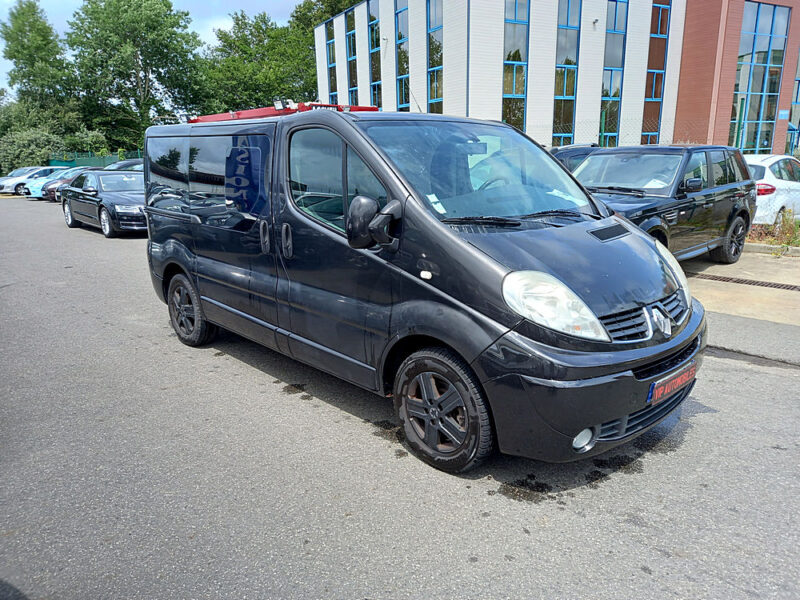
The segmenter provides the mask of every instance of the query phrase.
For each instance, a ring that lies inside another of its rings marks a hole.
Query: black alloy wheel
[[[176,275],[170,282],[167,297],[167,301],[171,324],[181,342],[190,346],[198,346],[209,342],[217,332],[216,326],[208,322],[203,315],[198,294],[185,275]]]
[[[746,221],[740,216],[737,216],[731,223],[721,246],[712,250],[710,253],[711,258],[716,261],[721,263],[730,264],[736,263],[740,258],[744,248],[747,231]]]
[[[462,472],[476,466],[492,453],[494,441],[487,404],[476,377],[467,364],[452,351],[442,348],[427,348],[411,355],[401,365],[396,376],[394,394],[396,410],[410,448],[420,459],[446,472]]]

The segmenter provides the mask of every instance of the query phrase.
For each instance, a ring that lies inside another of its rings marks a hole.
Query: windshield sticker
[[[428,194],[427,197],[430,202],[432,206],[438,213],[442,214],[446,214],[446,210],[439,200],[436,194]]]

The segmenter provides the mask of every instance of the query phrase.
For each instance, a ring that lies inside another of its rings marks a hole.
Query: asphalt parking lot
[[[641,438],[600,457],[566,465],[551,465],[499,456],[478,471],[459,477],[438,472],[409,455],[398,436],[390,403],[228,333],[206,348],[192,349],[179,343],[150,284],[143,237],[106,240],[97,229],[67,230],[57,205],[0,197],[0,465],[0,598],[242,598],[796,598],[800,596],[800,367],[768,358],[800,341],[793,324],[769,323],[771,349],[764,358],[711,348],[691,396],[681,411]],[[755,317],[713,314],[711,339],[746,339],[763,336]]]

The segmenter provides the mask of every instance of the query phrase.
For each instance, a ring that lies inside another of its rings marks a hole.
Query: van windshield
[[[589,155],[574,171],[574,176],[587,188],[595,187],[599,188],[618,187],[632,188],[658,195],[667,194],[676,176],[683,157],[682,154],[651,152],[640,153],[624,152],[604,152],[600,151]]]
[[[465,217],[520,217],[546,211],[565,210],[593,214],[597,213],[587,196],[555,159],[519,133],[507,126],[464,122],[410,120],[402,122],[360,122],[359,126],[388,156],[428,206],[429,210],[441,220]]]

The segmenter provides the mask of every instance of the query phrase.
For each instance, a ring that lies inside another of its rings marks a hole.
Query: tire
[[[62,208],[64,215],[65,221],[68,228],[79,228],[81,225],[81,223],[75,219],[72,213],[70,203],[67,201],[63,203]]]
[[[24,184],[17,184],[14,189],[14,194],[17,196],[22,196],[23,192]]]
[[[737,216],[731,223],[720,247],[715,248],[709,252],[710,257],[717,262],[725,264],[732,264],[737,262],[741,256],[744,246],[747,229],[745,221],[741,216]]]
[[[431,347],[413,353],[400,366],[396,374],[393,393],[395,409],[409,446],[415,455],[435,468],[451,473],[464,472],[477,466],[493,453],[494,439],[487,402],[475,375],[462,359],[451,351],[443,348]]]
[[[101,207],[100,214],[100,223],[102,232],[106,238],[112,238],[116,236],[116,233],[113,227],[110,215],[107,209]]]
[[[786,211],[784,206],[778,211],[773,227],[774,233],[776,236],[780,235]]]
[[[189,346],[195,347],[209,343],[216,334],[218,330],[216,326],[208,322],[203,315],[199,296],[194,287],[185,275],[177,274],[170,281],[167,296],[167,301],[171,324],[180,341]]]

